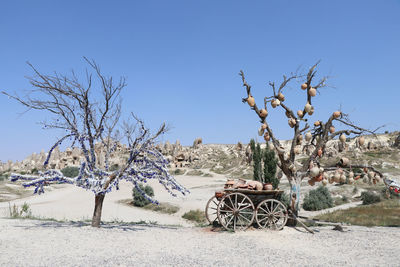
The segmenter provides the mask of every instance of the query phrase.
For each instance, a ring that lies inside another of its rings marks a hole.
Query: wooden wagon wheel
[[[248,228],[253,222],[254,218],[254,205],[250,198],[245,195],[241,193],[232,193],[224,196],[221,200],[218,205],[217,214],[219,221],[223,227],[227,230],[234,230],[232,231],[240,230],[244,230]]]
[[[218,203],[219,203],[218,199],[214,196],[208,200],[205,210],[205,215],[208,222],[213,225],[218,219],[217,212]]]
[[[258,206],[255,213],[256,221],[258,225],[262,228],[266,228],[274,230],[281,230],[285,226],[288,216],[287,210],[285,206],[279,201],[275,199],[268,199],[261,202]]]

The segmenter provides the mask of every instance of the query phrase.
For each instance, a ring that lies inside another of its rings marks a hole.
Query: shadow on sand
[[[100,228],[91,228],[91,221],[65,221],[43,220],[32,220],[32,223],[28,225],[16,225],[15,227],[23,228],[27,229],[43,227],[41,228],[54,228],[77,227],[85,227],[93,229],[100,229],[98,230],[107,229],[116,229],[124,231],[141,231],[152,228],[162,229],[175,230],[180,228],[180,226],[160,225],[156,223],[138,222],[102,222]]]

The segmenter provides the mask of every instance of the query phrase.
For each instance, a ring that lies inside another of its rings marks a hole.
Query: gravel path
[[[323,214],[333,212],[333,211],[347,209],[355,207],[362,205],[362,201],[358,201],[356,202],[352,202],[344,204],[330,208],[322,210],[315,211],[311,211],[301,210],[301,215],[306,217],[310,217],[310,218]]]
[[[329,266],[349,265],[354,266],[398,266],[398,258],[400,247],[396,245],[400,239],[400,230],[396,228],[379,228],[351,227],[345,232],[332,231],[330,227],[313,228],[320,231],[313,235],[294,228],[285,227],[283,231],[273,232],[258,230],[249,230],[237,233],[221,232],[211,232],[209,228],[174,227],[143,225],[106,225],[98,229],[71,223],[61,223],[26,220],[0,219],[0,266],[224,266],[264,266],[268,265],[281,266],[308,266],[312,265]]]

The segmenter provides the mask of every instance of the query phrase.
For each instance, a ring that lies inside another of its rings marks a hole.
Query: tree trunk
[[[294,177],[291,179],[287,179],[289,180],[290,188],[290,192],[289,199],[290,207],[289,207],[293,213],[297,216],[300,208],[300,192],[301,178],[299,177]],[[291,226],[295,226],[297,221],[294,219],[289,219],[287,223],[287,225]]]
[[[101,219],[102,207],[105,195],[106,194],[97,194],[99,195],[95,195],[95,206],[92,221],[92,227],[100,227]]]

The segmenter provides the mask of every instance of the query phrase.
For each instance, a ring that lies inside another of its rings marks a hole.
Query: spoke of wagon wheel
[[[259,209],[263,210],[266,214],[269,214],[269,211],[267,211],[260,206]]]
[[[217,204],[219,203],[213,200],[213,202],[215,205],[219,205]]]
[[[240,208],[239,207],[239,211],[243,210],[243,209],[251,207],[250,203],[249,205],[248,203],[247,206]]]
[[[228,227],[232,221],[232,218],[233,220],[235,216],[232,214],[232,216],[228,223],[225,225]]]
[[[238,194],[235,194],[235,207],[237,210],[238,206],[238,199],[237,201]]]
[[[263,221],[268,219],[268,216],[265,216],[265,217],[257,221],[260,223]]]
[[[267,201],[264,205],[266,209],[266,212],[269,214],[271,212]]]
[[[233,203],[230,195],[229,194],[228,198],[232,205],[232,211],[235,207]]]
[[[239,204],[243,204],[243,203],[246,199],[247,198],[243,197],[241,203]]]
[[[278,203],[272,211],[273,214],[275,211],[279,206],[279,205]],[[273,204],[270,205],[273,206]]]
[[[236,229],[236,224],[237,218],[238,217],[234,216],[233,225],[234,232]]]
[[[233,211],[231,210],[220,210],[220,212],[232,213],[231,212]]]
[[[251,222],[251,220],[240,214],[238,215],[249,222]]]
[[[253,214],[253,212],[251,211],[242,211],[239,213],[246,214]]]
[[[274,207],[274,202],[272,201],[270,201],[270,206],[271,206],[270,210],[272,213],[272,211]]]
[[[269,225],[269,220],[270,222],[269,217],[266,217],[267,219],[264,225],[264,228],[268,227],[266,226]]]

